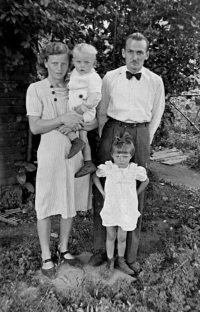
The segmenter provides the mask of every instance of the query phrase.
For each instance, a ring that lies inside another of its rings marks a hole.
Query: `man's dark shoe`
[[[118,269],[124,273],[132,276],[135,275],[135,272],[129,267],[124,258],[125,257],[118,257],[118,258],[115,264],[115,268]]]
[[[86,144],[84,141],[79,138],[75,138],[75,139],[71,141],[72,146],[71,147],[71,148],[67,157],[69,159],[71,158],[84,148]]]
[[[84,164],[83,168],[82,166],[81,168],[75,175],[76,178],[79,178],[92,173],[96,171],[97,169],[96,167],[90,159],[89,161],[85,161]]]
[[[139,263],[137,262],[133,262],[135,263],[128,263],[129,268],[133,270],[136,274],[139,274],[142,270],[142,269]]]
[[[105,262],[107,258],[106,253],[101,251],[100,251],[96,253],[92,256],[91,257],[88,263],[88,264],[93,266],[95,267],[99,266]]]

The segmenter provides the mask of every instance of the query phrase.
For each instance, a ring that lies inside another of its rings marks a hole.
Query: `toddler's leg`
[[[134,275],[134,271],[130,269],[126,262],[124,257],[126,246],[126,242],[127,232],[125,231],[120,227],[118,227],[117,240],[118,238],[118,258],[116,262],[116,268],[120,270],[126,274],[130,275]]]
[[[87,131],[81,130],[80,129],[79,134],[80,139],[82,139],[86,144],[83,150],[83,153],[84,161],[88,161],[92,159],[91,156],[91,151],[89,143],[87,137]]]
[[[81,130],[80,129],[79,133],[81,140],[83,140],[85,143],[86,144],[84,148],[83,147],[83,152],[84,164],[81,168],[75,175],[76,178],[80,178],[81,177],[92,173],[96,171],[97,168],[96,167],[93,163],[91,159],[91,151],[87,137],[87,131]]]
[[[75,139],[77,138],[76,133],[72,131],[71,132],[67,134],[67,136],[71,142]]]
[[[71,132],[67,135],[70,141],[71,141],[71,145],[72,145],[68,155],[67,158],[69,159],[73,157],[75,155],[81,150],[85,147],[85,143],[82,139],[77,137],[75,132]]]

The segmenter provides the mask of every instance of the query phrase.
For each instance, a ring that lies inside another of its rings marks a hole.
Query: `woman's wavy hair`
[[[134,156],[135,152],[135,148],[133,142],[133,137],[127,132],[126,132],[123,134],[122,134],[119,132],[118,131],[113,139],[113,140],[111,148],[111,154],[112,156],[114,152],[123,153],[128,154],[126,153],[130,153],[132,157]]]
[[[38,57],[37,64],[36,66],[38,74],[45,77],[45,79],[48,75],[48,72],[44,64],[46,60],[47,62],[49,57],[51,55],[67,54],[69,58],[69,65],[70,63],[72,58],[72,54],[70,50],[67,45],[61,42],[51,42],[45,46],[40,53]]]

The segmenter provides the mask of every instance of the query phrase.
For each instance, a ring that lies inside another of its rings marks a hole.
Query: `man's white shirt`
[[[164,112],[165,102],[164,85],[161,77],[144,67],[138,72],[142,73],[140,81],[134,77],[129,80],[126,77],[127,66],[123,66],[106,74],[103,79],[102,90],[102,98],[97,108],[97,117],[100,128],[104,125],[108,117],[114,118],[114,119],[129,123],[140,123],[147,122],[149,123],[150,143],[152,142],[154,134],[158,127],[163,113]]]

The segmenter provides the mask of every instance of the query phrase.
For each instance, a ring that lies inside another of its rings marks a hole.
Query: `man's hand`
[[[82,127],[83,120],[82,116],[78,114],[74,111],[70,111],[60,116],[60,119],[63,125],[64,125],[68,128],[69,128],[73,131],[77,131],[83,128]]]

